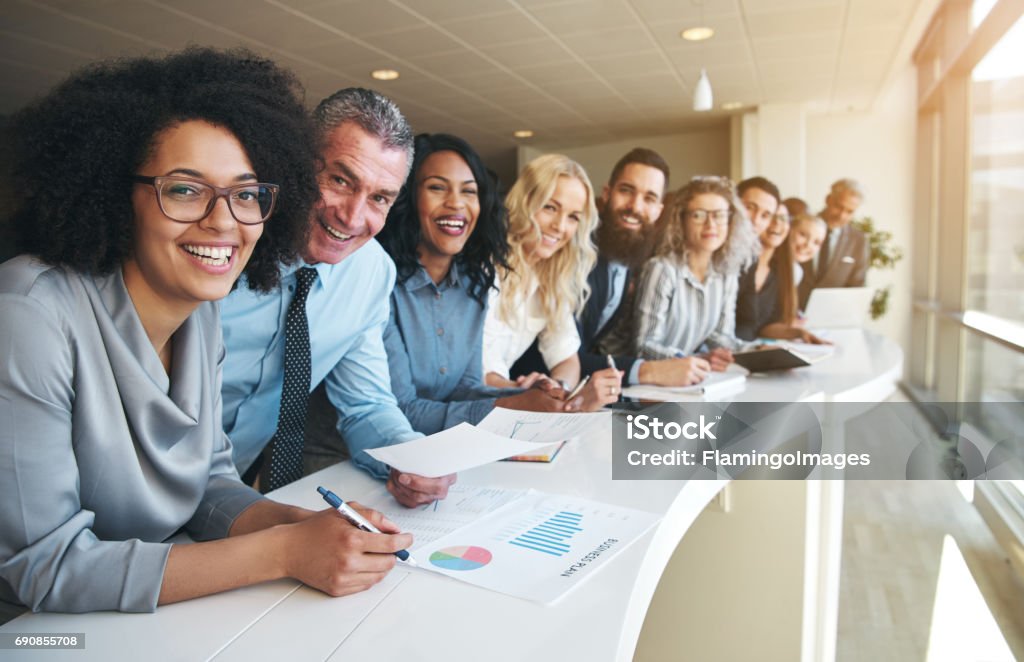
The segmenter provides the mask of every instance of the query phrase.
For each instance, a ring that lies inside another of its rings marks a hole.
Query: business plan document
[[[587,580],[660,520],[659,515],[582,498],[532,491],[475,522],[417,548],[414,555],[421,568],[506,594],[546,604],[553,603]]]

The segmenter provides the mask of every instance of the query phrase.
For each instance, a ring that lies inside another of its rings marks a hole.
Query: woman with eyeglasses
[[[756,257],[757,239],[733,191],[732,183],[725,177],[696,177],[676,192],[662,219],[662,233],[653,257],[644,266],[637,287],[631,320],[623,322],[608,343],[608,352],[624,349],[616,346],[631,342],[636,355],[650,359],[687,358],[686,382],[692,384],[701,382],[711,370],[723,370],[733,361],[732,350],[744,348],[746,344],[735,336],[735,313],[738,272]]]
[[[416,137],[414,160],[405,184],[378,239],[397,265],[397,281],[391,296],[391,317],[384,335],[393,390],[400,407],[414,429],[425,434],[433,434],[463,422],[478,423],[496,407],[542,411],[563,411],[565,403],[538,389],[506,391],[486,386],[482,372],[482,340],[488,293],[495,282],[496,268],[507,268],[507,220],[495,179],[487,170],[480,156],[465,140],[448,134],[421,134]]]
[[[506,197],[509,220],[509,268],[499,268],[498,289],[492,290],[484,329],[483,362],[486,383],[492,386],[529,388],[547,376],[536,373],[514,380],[510,379],[511,367],[535,340],[552,379],[573,391],[580,381],[579,338],[574,318],[582,309],[588,294],[587,276],[597,258],[592,237],[598,222],[592,186],[582,166],[564,155],[548,154],[533,160],[524,169]],[[582,409],[591,411],[618,400],[622,373],[610,367],[594,373],[582,389]]]
[[[242,272],[254,289],[267,290],[278,284],[278,261],[290,258],[317,197],[314,139],[295,76],[250,53],[192,49],[157,59],[132,59],[94,65],[74,75],[12,119],[18,204],[13,223],[21,254],[0,266],[0,343],[5,357],[0,377],[0,622],[23,610],[79,612],[99,610],[146,612],[164,604],[284,576],[313,580],[342,558],[333,545],[345,532],[306,510],[273,503],[239,481],[221,422],[221,366],[224,356],[216,301],[229,293]],[[182,530],[201,543],[180,545],[166,542]],[[364,588],[375,580],[369,573],[357,586],[331,586],[333,593]]]

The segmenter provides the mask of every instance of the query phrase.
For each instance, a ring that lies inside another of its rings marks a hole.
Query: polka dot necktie
[[[305,426],[311,377],[311,355],[306,305],[307,295],[317,276],[316,270],[310,267],[303,267],[296,274],[295,292],[286,314],[285,326],[284,376],[277,428],[270,445],[270,462],[264,464],[260,479],[260,486],[263,491],[271,491],[301,478],[303,466],[302,458]]]

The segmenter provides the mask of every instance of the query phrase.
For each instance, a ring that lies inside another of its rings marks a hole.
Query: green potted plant
[[[892,233],[884,230],[877,229],[875,223],[871,217],[866,217],[852,222],[852,226],[863,232],[869,241],[869,267],[877,269],[894,269],[897,262],[903,259],[903,250],[892,242]],[[888,309],[891,285],[876,290],[871,301],[870,312],[872,319],[878,319],[885,315]]]

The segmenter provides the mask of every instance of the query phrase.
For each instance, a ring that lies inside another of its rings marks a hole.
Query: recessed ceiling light
[[[700,41],[708,39],[714,35],[714,31],[711,27],[703,26],[699,26],[686,29],[680,32],[680,36],[684,39],[690,41]]]
[[[531,130],[526,129],[524,130],[517,130],[513,132],[514,137],[519,138],[531,138],[535,133]]]
[[[398,71],[391,69],[379,69],[371,72],[371,75],[375,80],[388,81],[397,79],[400,75]]]
[[[743,107],[743,102],[731,101],[733,102],[726,102],[721,105],[722,109],[727,110],[734,110],[739,109]]]

